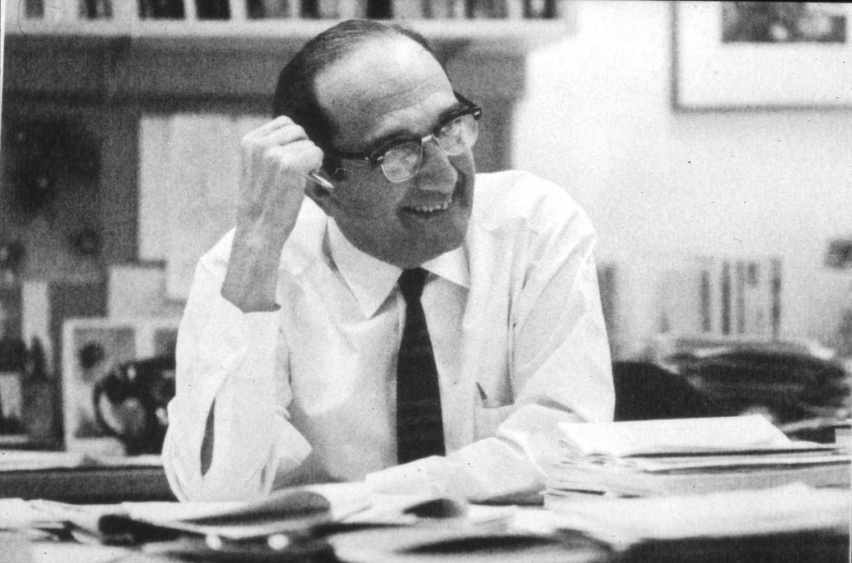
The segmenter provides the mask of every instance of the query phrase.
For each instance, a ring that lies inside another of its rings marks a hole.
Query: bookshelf
[[[176,259],[150,233],[168,233],[172,212],[160,203],[169,149],[195,135],[196,126],[212,131],[201,142],[200,155],[217,154],[217,146],[238,146],[232,134],[249,121],[266,118],[278,74],[285,63],[307,40],[348,16],[372,15],[377,0],[70,0],[8,0],[4,3],[3,120],[4,136],[26,134],[34,127],[66,122],[92,136],[100,150],[97,219],[103,240],[102,262],[107,266],[153,259],[173,269]],[[478,171],[487,172],[511,167],[513,110],[526,88],[526,55],[532,50],[572,35],[575,25],[574,0],[384,0],[386,10],[431,40],[457,89],[486,108],[475,153]],[[181,17],[154,17],[140,9],[141,5],[181,5]],[[176,127],[188,137],[165,136],[170,142],[151,145],[147,127],[153,124],[165,135]],[[258,17],[258,5],[285,5],[289,11],[274,14],[282,17]],[[203,176],[198,159],[178,168],[183,179],[194,169]],[[14,156],[3,153],[3,165]],[[436,10],[441,4],[448,8],[443,14]],[[166,151],[152,153],[150,146]]]
[[[89,46],[117,41],[130,46],[157,46],[168,49],[181,48],[223,50],[248,49],[253,50],[276,49],[295,50],[312,37],[343,19],[380,14],[377,18],[405,23],[427,36],[440,49],[447,44],[453,49],[459,44],[478,49],[524,52],[555,41],[571,32],[574,25],[574,7],[571,0],[137,0],[9,0],[6,4],[6,31],[12,42],[24,37],[41,38],[72,38]],[[268,12],[276,6],[283,7],[275,12]],[[161,6],[158,11],[144,7]]]

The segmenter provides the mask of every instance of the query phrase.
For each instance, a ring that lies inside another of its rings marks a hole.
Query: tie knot
[[[400,289],[407,304],[413,301],[419,301],[428,273],[428,271],[420,267],[404,270],[398,281]]]

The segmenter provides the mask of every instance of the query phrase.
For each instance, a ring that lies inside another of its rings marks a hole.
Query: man
[[[614,403],[607,338],[602,318],[593,256],[594,232],[586,216],[559,187],[518,171],[476,176],[471,148],[477,136],[480,108],[456,92],[425,40],[411,32],[368,20],[341,23],[308,43],[281,73],[276,94],[275,119],[244,137],[236,228],[200,261],[178,336],[177,395],[170,405],[164,460],[171,485],[180,499],[242,499],[264,495],[274,487],[303,483],[365,479],[375,490],[389,492],[431,491],[483,499],[541,490],[542,466],[559,420],[609,420]],[[401,293],[411,274],[425,284],[420,299]],[[310,175],[321,168],[332,183]],[[433,398],[411,397],[420,387]],[[409,341],[425,344],[412,351]]]

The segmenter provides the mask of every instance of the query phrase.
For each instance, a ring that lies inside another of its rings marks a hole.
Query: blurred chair
[[[614,420],[620,421],[708,417],[729,415],[724,406],[694,387],[682,376],[653,363],[637,361],[618,361],[613,363],[613,374],[615,390],[615,407]]]

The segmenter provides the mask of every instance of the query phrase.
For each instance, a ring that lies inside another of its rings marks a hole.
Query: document
[[[115,505],[74,505],[42,500],[29,501],[28,505],[54,521],[64,521],[106,541],[122,541],[117,536],[128,535],[127,541],[145,542],[147,534],[161,535],[161,531],[217,537],[224,540],[239,541],[281,535],[302,535],[330,527],[378,525],[408,525],[431,521],[454,519],[480,525],[494,522],[506,515],[499,511],[482,509],[470,514],[468,505],[462,500],[423,495],[375,495],[363,482],[348,483],[312,485],[276,490],[266,498],[255,501],[236,502],[128,502]]]
[[[792,441],[764,417],[754,416],[599,423],[564,423],[560,425],[562,451],[546,469],[548,474],[545,498],[575,496],[580,492],[615,496],[660,496],[732,490],[769,488],[801,481],[816,487],[835,486],[848,487],[851,479],[852,456],[848,450],[829,445]]]
[[[596,423],[560,423],[564,444],[576,455],[602,455],[616,457],[646,454],[721,451],[727,452],[796,447],[787,436],[764,417],[759,415],[745,416]]]
[[[742,490],[693,495],[625,499],[598,497],[583,502],[565,499],[548,499],[545,504],[547,511],[525,511],[516,516],[515,528],[539,531],[579,530],[613,544],[632,543],[643,540],[665,540],[746,536],[816,530],[849,532],[852,497],[847,489],[815,489],[799,482],[784,486],[758,490]]]

